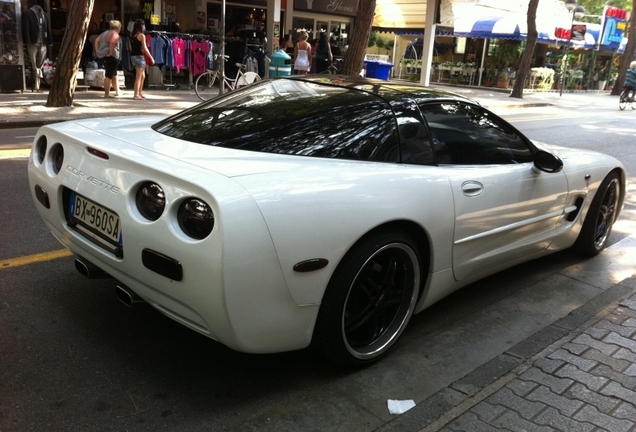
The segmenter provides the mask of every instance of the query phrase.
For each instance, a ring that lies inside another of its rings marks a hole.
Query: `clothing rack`
[[[208,34],[192,33],[176,32],[157,30],[150,30],[143,33],[153,36],[166,36],[170,38],[177,37],[186,40],[205,40],[215,42],[218,37]],[[167,90],[179,88],[179,84],[173,83],[172,68],[166,68],[169,72],[169,80],[166,82],[164,70],[160,69],[161,83],[150,83],[147,87],[155,87],[162,86]],[[193,73],[194,65],[189,63],[187,70],[188,70],[188,89],[192,89],[194,86]]]

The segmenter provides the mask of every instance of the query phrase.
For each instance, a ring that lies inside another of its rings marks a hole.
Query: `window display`
[[[14,2],[0,1],[0,65],[16,65],[21,64],[20,57],[18,30],[18,19],[16,15],[16,5]]]

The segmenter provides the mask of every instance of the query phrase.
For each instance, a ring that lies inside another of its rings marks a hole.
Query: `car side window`
[[[400,144],[401,163],[424,165],[434,165],[434,157],[428,130],[415,103],[406,103],[398,107],[394,106],[398,128]]]
[[[437,163],[442,164],[476,165],[497,164],[509,164],[531,162],[533,158],[533,154],[526,140],[514,128],[492,113],[480,107],[460,102],[437,102],[420,104],[420,109],[430,129],[432,145],[435,150]]]

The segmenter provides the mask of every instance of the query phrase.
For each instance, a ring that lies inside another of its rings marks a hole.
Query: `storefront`
[[[347,46],[357,10],[358,0],[248,0],[226,1],[223,12],[221,0],[113,0],[95,2],[90,22],[81,66],[91,59],[91,39],[109,27],[110,20],[118,20],[123,24],[122,34],[124,38],[130,33],[135,19],[145,19],[147,31],[175,35],[203,36],[215,41],[239,39],[268,52],[273,49],[272,42],[289,33],[293,41],[297,29],[306,29],[312,38],[317,37],[320,32],[327,32],[332,40],[341,47]],[[24,52],[20,26],[20,12],[26,9],[26,0],[0,0],[2,8],[2,38],[0,45],[0,66],[15,66],[17,71],[6,69],[2,74],[6,82],[10,76],[13,86],[21,90],[28,88],[31,81],[31,68]],[[51,45],[47,47],[47,64],[53,64],[57,59],[69,19],[68,10],[72,0],[37,0],[46,13],[53,38]],[[225,19],[225,35],[221,33],[223,15]],[[273,34],[268,39],[267,28]],[[15,74],[22,75],[21,79],[16,79]],[[5,83],[0,89],[10,87]],[[49,84],[52,79],[43,81]],[[279,15],[276,22],[274,14]]]
[[[19,0],[13,1],[2,0],[0,3],[0,92],[23,90],[24,74],[24,52],[21,34],[21,6]]]
[[[302,29],[307,31],[310,39],[317,38],[321,32],[326,32],[339,48],[344,48],[348,46],[352,27],[353,20],[357,12],[357,0],[340,0],[336,2],[332,0],[287,0],[288,13],[289,15],[286,21],[285,33],[290,35],[290,40],[295,40],[295,32]]]

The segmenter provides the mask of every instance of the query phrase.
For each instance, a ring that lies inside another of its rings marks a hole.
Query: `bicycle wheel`
[[[632,109],[632,110],[636,110],[636,105],[634,99],[635,95],[634,92],[630,92],[629,97],[629,102]]]
[[[624,110],[626,107],[628,100],[628,95],[626,91],[624,91],[620,94],[619,99],[619,108],[620,110]]]
[[[217,94],[213,89],[214,89],[216,83],[217,77],[216,71],[207,71],[197,77],[194,88],[197,96],[200,100],[205,101]]]

